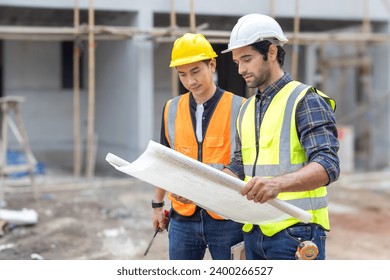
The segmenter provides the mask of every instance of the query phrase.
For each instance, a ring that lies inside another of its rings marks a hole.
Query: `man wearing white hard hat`
[[[327,187],[338,179],[340,171],[338,153],[339,145],[334,111],[336,106],[335,101],[317,89],[294,80],[283,68],[285,53],[282,47],[288,41],[279,24],[271,17],[260,14],[251,14],[241,17],[232,30],[228,47],[223,53],[232,53],[232,58],[249,88],[256,88],[256,94],[247,100],[241,108],[237,122],[237,148],[230,164],[225,166],[223,171],[246,181],[241,193],[254,203],[263,203],[276,198],[286,201],[312,214],[312,221],[306,224],[293,217],[283,220],[259,225],[247,224],[243,226],[245,245],[246,259],[326,259],[325,246],[326,232],[330,230],[328,207]]]

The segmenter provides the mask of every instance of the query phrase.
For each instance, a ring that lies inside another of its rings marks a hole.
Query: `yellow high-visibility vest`
[[[258,139],[256,139],[256,133],[255,112],[256,100],[254,95],[245,102],[240,111],[237,121],[237,126],[242,146],[242,155],[245,174],[245,182],[249,181],[252,177],[253,171],[256,176],[268,178],[296,171],[303,167],[307,162],[305,152],[299,141],[296,125],[295,114],[298,102],[303,98],[310,87],[295,81],[291,81],[284,86],[275,96],[271,102],[262,120]],[[328,213],[328,207],[327,190],[325,185],[314,190],[297,192],[284,192],[279,194],[277,198],[288,202],[312,214],[312,223],[316,223],[328,230],[330,229]],[[265,235],[270,236],[294,224],[300,222],[297,218],[291,217],[279,222],[260,225],[261,230]],[[336,102],[320,91],[316,90],[331,106],[334,111]],[[258,154],[256,158],[256,140],[258,140]]]
[[[236,129],[235,125],[239,110],[245,99],[229,92],[225,91],[218,102],[211,118],[204,136],[201,149],[199,150],[198,143],[192,121],[190,111],[190,97],[189,93],[174,98],[168,101],[164,111],[165,134],[171,148],[194,159],[198,160],[199,152],[201,152],[202,162],[222,171],[223,166],[229,163],[231,158],[234,154],[235,144]],[[176,200],[169,192],[168,197],[172,203],[172,207],[180,214],[184,216],[191,216],[196,211],[196,204],[184,204]],[[207,212],[215,219],[223,219],[210,211]]]

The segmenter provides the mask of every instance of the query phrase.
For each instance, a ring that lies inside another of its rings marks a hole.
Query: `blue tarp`
[[[26,164],[27,162],[26,158],[23,152],[22,151],[12,150],[7,150],[6,161],[8,166],[9,165],[15,165]],[[45,167],[44,163],[38,161],[35,167],[34,174],[44,174],[45,172]],[[18,178],[30,175],[28,171],[24,171],[22,172],[17,172],[9,173],[8,176],[12,178]]]

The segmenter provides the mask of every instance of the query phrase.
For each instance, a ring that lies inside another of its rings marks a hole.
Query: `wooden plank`
[[[171,95],[173,97],[175,97],[179,95],[179,82],[178,75],[176,69],[172,68],[171,69],[171,86],[172,84]],[[177,29],[176,15],[174,7],[174,0],[171,0],[170,17],[170,24],[171,32]],[[176,40],[176,37],[171,33],[170,43],[174,41],[172,40]]]
[[[94,175],[95,151],[95,87],[95,52],[94,27],[94,15],[93,0],[89,0],[89,31],[88,50],[89,59],[88,72],[89,76],[88,83],[88,114],[87,141],[87,145],[86,174],[87,178],[92,179]]]
[[[62,41],[66,40],[71,41],[77,36],[82,40],[88,40],[89,28],[81,24],[78,29],[76,34],[74,27],[37,27],[21,26],[17,27],[9,26],[0,26],[0,39],[7,40],[39,41]],[[131,38],[136,34],[141,32],[134,28],[110,27],[102,26],[96,26],[93,30],[97,40],[126,40]]]
[[[189,14],[190,20],[190,27],[189,31],[192,33],[195,33],[196,31],[196,22],[195,15],[194,4],[194,0],[190,0],[190,16]]]
[[[292,49],[292,54],[291,71],[291,75],[293,79],[298,79],[298,62],[299,56],[298,52],[299,44],[299,38],[295,35],[299,34],[300,28],[299,6],[299,0],[295,0],[295,5],[294,26],[294,38],[292,41],[293,44]]]
[[[333,68],[342,67],[353,67],[369,65],[372,63],[371,59],[367,56],[357,57],[359,56],[341,56],[343,57],[327,58],[327,59],[323,61],[324,65],[328,67],[335,67]]]
[[[81,174],[81,161],[82,157],[81,152],[81,142],[80,105],[80,72],[79,74],[80,66],[80,53],[79,40],[77,35],[79,26],[79,15],[78,0],[75,0],[74,19],[74,30],[75,38],[74,42],[73,65],[73,121],[74,148],[73,154],[74,158],[73,170],[74,176],[79,177]]]
[[[3,175],[4,175],[17,172],[22,172],[26,171],[30,172],[32,167],[30,164],[20,164],[16,165],[9,165],[5,166],[2,170]]]
[[[297,35],[292,32],[285,32],[286,37],[291,41],[297,40],[300,45],[320,43],[324,43],[328,44],[335,43],[349,43],[354,42],[377,43],[386,43],[390,42],[390,34],[386,33],[361,33],[343,32],[330,31],[326,32],[299,32]],[[148,35],[151,39],[155,38],[160,42],[173,42],[175,37],[181,36],[190,31],[190,27],[182,27],[171,30],[171,28],[153,28],[144,30],[132,27],[104,26],[94,26],[93,31],[96,40],[126,40],[131,39],[134,35],[139,34]],[[0,26],[0,39],[25,40],[36,40],[47,41],[52,40],[56,41],[63,40],[73,40],[75,36],[74,27],[37,27],[21,26],[17,27],[7,26]],[[229,43],[230,31],[214,30],[202,30],[202,33],[211,41],[217,41],[223,43]],[[89,36],[88,27],[84,25],[80,25],[79,32],[75,35],[79,35],[81,40],[88,40]]]

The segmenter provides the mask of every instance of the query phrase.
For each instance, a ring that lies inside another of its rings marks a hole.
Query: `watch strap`
[[[160,202],[155,202],[153,199],[151,203],[153,209],[154,208],[160,208],[164,206],[165,204],[165,202],[164,201]]]

